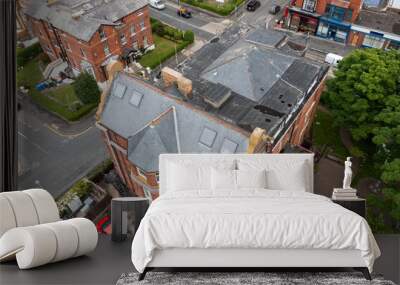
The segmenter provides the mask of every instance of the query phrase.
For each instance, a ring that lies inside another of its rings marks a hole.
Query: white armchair
[[[55,202],[51,195],[46,191],[42,189],[30,189],[30,190],[0,193],[0,262],[16,259],[20,269],[26,269],[83,255],[94,250],[97,244],[98,238],[97,230],[95,226],[90,220],[82,218],[76,218],[68,220],[60,220],[59,213]]]

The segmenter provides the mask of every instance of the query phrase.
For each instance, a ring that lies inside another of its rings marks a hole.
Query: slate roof
[[[147,0],[63,0],[59,0],[53,4],[47,5],[45,0],[32,0],[25,12],[34,18],[50,22],[55,27],[83,41],[88,42],[101,25],[117,25],[116,21],[129,14],[147,5]],[[72,14],[84,10],[86,12],[78,18],[73,19]]]
[[[271,137],[277,137],[282,130],[281,126],[295,117],[302,107],[302,103],[313,93],[313,89],[326,73],[329,68],[325,65],[307,60],[302,57],[287,54],[269,45],[279,45],[284,39],[286,34],[261,28],[244,35],[240,26],[233,25],[222,34],[219,40],[208,43],[198,50],[192,58],[181,64],[180,71],[187,77],[193,81],[193,97],[189,102],[210,113],[250,132],[256,127],[264,128]],[[215,84],[219,84],[232,91],[228,100],[219,108],[214,108],[204,102],[204,97],[209,97],[208,93],[215,88]],[[277,39],[266,45],[267,39]],[[169,88],[166,92],[172,92]]]
[[[207,80],[212,82],[221,84],[241,95],[253,101],[258,102],[293,62],[294,58],[267,49],[265,50],[244,41],[239,41],[217,59],[203,72],[202,77]]]
[[[129,138],[128,143],[128,156],[129,160],[136,163],[139,162],[140,168],[148,172],[157,171],[158,167],[158,158],[161,153],[179,153],[178,140],[178,134],[175,127],[176,123],[174,116],[176,115],[174,109],[170,108],[166,113],[161,115],[155,122],[152,122],[141,130]]]
[[[286,35],[282,33],[277,31],[271,30],[267,33],[265,33],[263,29],[258,29],[256,30],[245,37],[246,41],[255,43],[266,46],[267,47],[277,47],[286,37]]]
[[[374,11],[370,10],[362,9],[357,20],[355,24],[377,30],[395,34],[400,35],[400,12],[393,10],[388,10],[383,12],[379,11]]]
[[[268,135],[277,139],[286,130],[286,126],[294,119],[329,68],[322,64],[312,62],[301,57],[290,56],[265,44],[269,31],[265,30],[258,30],[243,39],[243,31],[239,25],[233,25],[226,30],[219,39],[205,45],[179,67],[184,76],[192,80],[193,90],[191,99],[183,97],[174,85],[167,87],[161,81],[148,83],[120,72],[114,79],[100,119],[101,124],[128,139],[128,156],[130,161],[146,171],[158,171],[158,154],[168,152],[195,153],[246,152],[250,133],[257,127],[265,129]],[[134,91],[144,95],[138,107],[129,103]],[[116,96],[116,86],[121,84],[127,87],[121,99]],[[206,100],[217,102],[223,100],[222,105],[216,107]],[[278,39],[275,33],[272,37]],[[251,42],[245,39],[251,37]]]
[[[130,161],[145,171],[158,171],[158,153],[174,153],[178,152],[185,153],[219,153],[227,139],[237,144],[236,153],[243,153],[247,151],[249,133],[237,127],[228,124],[217,118],[213,118],[208,114],[195,108],[189,104],[165,94],[139,79],[121,72],[114,79],[105,103],[104,109],[100,118],[100,123],[120,135],[128,139],[128,157]],[[205,127],[217,133],[211,147],[206,146],[198,141]],[[134,91],[144,95],[138,107],[129,103]],[[117,85],[127,86],[122,98],[114,96]]]

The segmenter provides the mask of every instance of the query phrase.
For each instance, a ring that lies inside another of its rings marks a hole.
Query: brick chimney
[[[177,82],[179,91],[180,91],[182,95],[183,95],[188,99],[192,98],[192,81],[189,79],[184,77],[180,77]]]
[[[170,86],[178,81],[178,78],[182,77],[182,74],[179,72],[172,69],[168,67],[164,67],[161,71],[161,76],[164,83],[166,87]]]
[[[192,81],[189,79],[185,77],[179,72],[168,67],[164,67],[161,71],[161,76],[165,86],[170,86],[174,84],[177,84],[178,89],[183,96],[188,99],[190,99],[192,94]]]
[[[58,0],[47,0],[47,6],[50,6],[58,2]]]
[[[273,139],[269,136],[267,134],[265,129],[260,128],[256,127],[253,131],[249,138],[249,143],[247,151],[247,153],[261,153],[266,151],[267,150],[267,146],[271,143]]]
[[[111,85],[115,75],[119,72],[124,70],[124,66],[122,62],[121,61],[113,60],[106,66],[106,70],[108,77],[107,81],[107,85],[102,92],[100,101],[96,114],[96,120],[98,121],[100,118],[101,114],[103,111],[107,95],[109,94]]]

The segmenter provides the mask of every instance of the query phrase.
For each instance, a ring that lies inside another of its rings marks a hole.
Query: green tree
[[[400,52],[395,50],[387,51],[375,49],[360,49],[353,52],[340,62],[334,78],[328,81],[324,100],[333,112],[335,123],[349,129],[353,137],[367,152],[363,154],[376,166],[375,176],[380,177],[384,184],[383,188],[380,193],[369,195],[368,200],[369,214],[368,219],[374,231],[387,232],[400,231],[400,102]]]
[[[99,102],[100,94],[100,90],[95,79],[94,80],[93,76],[86,72],[82,72],[76,79],[73,85],[76,95],[83,104],[88,104],[95,103]]]
[[[341,61],[335,74],[335,78],[327,82],[328,91],[324,95],[327,102],[334,114],[336,123],[345,126],[351,131],[352,135],[355,140],[370,140],[377,145],[381,145],[385,144],[386,148],[395,147],[400,144],[400,54],[397,50],[386,51],[375,49],[360,49],[353,52]]]
[[[385,232],[400,232],[400,159],[398,158],[390,162],[386,163],[382,166],[382,171],[381,179],[385,184],[381,192],[377,194],[371,194],[368,198],[368,205],[370,209],[369,214],[369,220],[374,231]]]

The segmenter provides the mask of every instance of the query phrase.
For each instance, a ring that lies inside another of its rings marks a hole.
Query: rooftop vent
[[[220,150],[221,153],[227,153],[227,154],[231,153],[235,153],[238,146],[238,144],[237,143],[230,140],[226,138],[224,138],[224,140]]]
[[[71,15],[73,19],[77,19],[75,20],[79,19],[83,14],[84,16],[85,11],[84,10],[80,10],[76,12]]]
[[[117,83],[114,89],[114,94],[113,92],[114,96],[115,96],[122,99],[124,95],[126,90],[126,86],[120,83]]]
[[[204,145],[211,148],[215,140],[217,133],[217,132],[206,127],[205,127],[200,137],[199,142]]]
[[[210,105],[215,108],[219,108],[230,98],[231,94],[231,90],[228,88],[218,83],[214,84],[209,88],[207,90],[203,95],[203,97],[204,101]]]
[[[136,107],[140,107],[139,106],[143,97],[143,94],[139,92],[135,91],[134,91],[132,95],[130,100],[129,101],[130,104]]]

